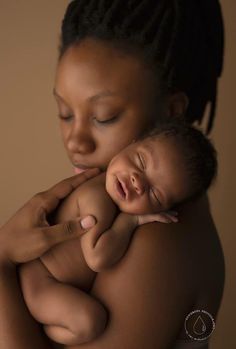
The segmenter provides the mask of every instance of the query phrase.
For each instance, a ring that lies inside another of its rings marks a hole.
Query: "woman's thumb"
[[[42,240],[46,241],[47,246],[45,246],[45,250],[46,250],[54,245],[64,241],[72,239],[78,237],[84,233],[89,229],[93,227],[96,223],[96,219],[92,216],[85,216],[87,217],[76,219],[78,220],[72,220],[68,221],[48,227],[42,228],[43,236],[44,234],[44,239]]]
[[[86,230],[92,228],[96,223],[96,221],[94,217],[92,216],[87,216],[85,217],[79,221],[82,229]]]

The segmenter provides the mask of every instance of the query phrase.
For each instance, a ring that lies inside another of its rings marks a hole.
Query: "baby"
[[[54,217],[54,223],[67,221],[76,217],[90,214],[96,217],[97,222],[95,226],[77,238],[58,244],[38,259],[20,266],[20,280],[24,298],[29,310],[36,320],[44,324],[44,329],[47,335],[56,342],[68,345],[74,345],[90,341],[103,332],[107,322],[107,313],[103,306],[88,293],[92,286],[96,273],[111,267],[124,255],[129,245],[133,232],[138,225],[153,221],[170,222],[177,222],[175,215],[167,210],[174,208],[179,204],[200,194],[208,188],[216,174],[217,163],[215,150],[211,144],[200,131],[187,125],[179,123],[169,123],[158,128],[128,146],[112,159],[106,171],[84,183],[62,202]]]

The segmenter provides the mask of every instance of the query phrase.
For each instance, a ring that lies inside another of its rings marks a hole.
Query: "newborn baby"
[[[90,214],[96,217],[97,224],[78,238],[61,243],[55,246],[38,259],[20,266],[20,280],[25,301],[29,310],[36,320],[44,324],[44,329],[47,335],[56,342],[68,345],[74,345],[90,341],[103,332],[107,322],[107,313],[103,306],[88,293],[92,286],[96,273],[111,267],[125,254],[134,231],[138,225],[153,221],[170,222],[178,221],[173,213],[167,211],[203,192],[209,187],[216,173],[216,155],[213,147],[200,131],[184,124],[166,124],[153,131],[124,149],[112,159],[106,171],[84,183],[62,202],[54,217],[54,224]]]

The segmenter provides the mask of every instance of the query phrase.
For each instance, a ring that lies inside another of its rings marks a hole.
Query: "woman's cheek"
[[[130,140],[128,139],[124,139],[121,135],[115,134],[117,135],[114,134],[110,135],[104,135],[103,138],[99,144],[98,142],[98,146],[100,147],[99,151],[103,152],[106,159],[109,161],[122,150],[128,145],[130,144]]]

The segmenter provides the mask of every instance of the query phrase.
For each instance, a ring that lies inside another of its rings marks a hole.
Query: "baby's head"
[[[106,176],[106,190],[121,211],[133,214],[138,214],[155,213],[169,209],[174,206],[202,193],[207,190],[216,175],[217,167],[216,151],[210,141],[198,130],[184,123],[178,122],[177,123],[171,122],[161,126],[150,132],[141,139],[131,144],[114,157],[109,164]]]

